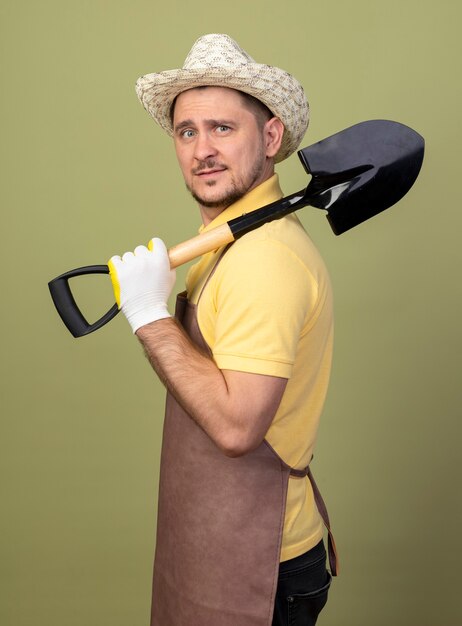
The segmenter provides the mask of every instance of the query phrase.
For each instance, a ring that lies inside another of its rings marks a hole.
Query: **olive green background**
[[[299,214],[329,265],[336,296],[336,347],[332,379],[313,468],[328,503],[341,556],[341,572],[319,624],[334,626],[455,626],[461,624],[460,595],[460,317],[461,142],[460,4],[451,0],[323,1],[156,2],[139,0],[20,1],[2,0],[1,5],[1,316],[1,407],[0,624],[4,626],[148,626],[163,393],[122,315],[93,335],[74,340],[63,326],[48,295],[47,281],[70,268],[100,263],[158,235],[170,246],[194,235],[199,224],[197,209],[185,190],[169,140],[143,110],[134,93],[134,83],[139,74],[180,67],[195,38],[207,32],[228,32],[258,61],[277,65],[295,74],[304,85],[311,104],[312,120],[303,147],[357,122],[377,118],[393,119],[410,125],[426,137],[426,159],[417,184],[399,204],[337,239],[322,213],[306,207]],[[108,277],[82,279],[75,288],[90,317],[95,318],[113,303]],[[284,191],[290,193],[306,186],[307,178],[295,155],[279,167]],[[177,284],[181,288],[186,268],[180,268]]]

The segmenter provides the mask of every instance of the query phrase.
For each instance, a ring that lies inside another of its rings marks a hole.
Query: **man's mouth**
[[[201,170],[197,172],[196,171],[196,175],[202,178],[207,178],[212,177],[221,173],[225,171],[227,169],[223,167],[224,168],[214,168],[205,170]]]
[[[200,163],[198,163],[196,167],[192,169],[192,175],[200,177],[204,179],[211,178],[218,175],[227,169],[226,165],[222,163],[219,163],[212,159],[208,159]]]

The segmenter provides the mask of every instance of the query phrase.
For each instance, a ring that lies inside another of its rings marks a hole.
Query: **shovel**
[[[339,235],[370,218],[399,201],[409,190],[417,178],[423,160],[424,140],[417,132],[400,123],[386,120],[371,120],[357,124],[299,151],[298,155],[306,172],[312,176],[307,188],[237,218],[175,246],[168,251],[171,267],[175,268],[203,254],[232,242],[252,230],[268,222],[282,217],[307,205],[327,211],[327,218],[334,233]],[[116,304],[93,324],[87,322],[74,299],[68,283],[70,278],[90,274],[108,274],[108,265],[95,265],[78,268],[67,272],[49,282],[50,293],[56,308],[64,323],[74,337],[84,336],[100,328],[119,312]]]

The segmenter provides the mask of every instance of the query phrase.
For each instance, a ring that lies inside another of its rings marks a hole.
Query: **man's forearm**
[[[234,446],[231,442],[240,435],[238,431],[245,425],[239,423],[239,418],[234,411],[224,375],[211,358],[196,347],[174,319],[170,318],[157,321],[142,327],[136,333],[152,366],[165,386],[189,415],[225,453],[232,455]]]
[[[197,348],[173,318],[159,320],[143,326],[137,330],[136,334],[143,345],[147,356],[157,374],[168,389],[188,414],[207,434],[218,447],[228,456],[240,456],[256,448],[263,440],[281,401],[287,383],[286,379],[276,377],[229,370],[220,370],[211,358]]]

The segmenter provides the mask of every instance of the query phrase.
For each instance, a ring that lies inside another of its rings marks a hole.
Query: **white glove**
[[[129,251],[122,256],[113,256],[108,263],[113,288],[117,304],[126,317],[134,333],[142,326],[160,319],[171,317],[167,309],[167,302],[175,282],[176,274],[175,270],[171,270],[168,255],[164,242],[160,239],[154,237],[149,243],[149,249],[144,246],[138,246],[133,253]]]

